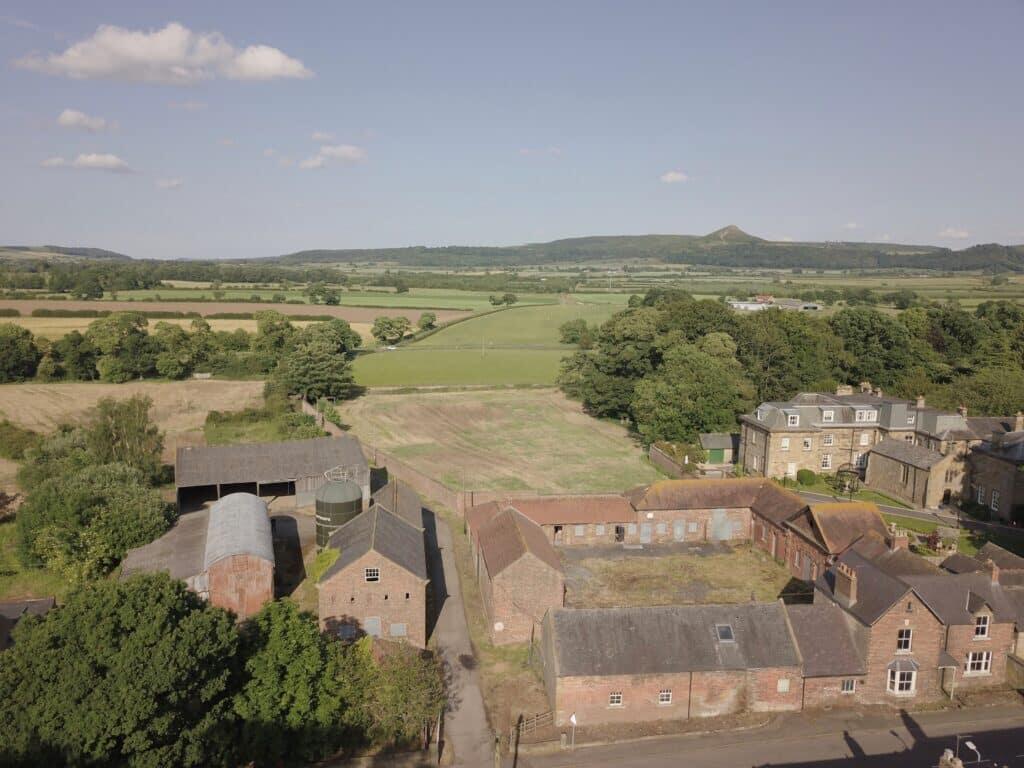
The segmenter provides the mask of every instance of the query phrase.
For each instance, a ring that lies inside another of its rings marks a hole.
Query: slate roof
[[[978,551],[975,557],[981,563],[991,560],[1003,571],[1007,571],[1024,570],[1024,558],[1021,557],[992,542],[986,542]]]
[[[945,625],[972,625],[974,621],[973,613],[984,604],[991,609],[997,622],[1014,622],[1017,617],[1016,606],[1006,598],[1003,587],[992,583],[990,574],[978,572],[957,574],[943,573],[933,576],[906,576],[903,580],[912,586],[915,591]]]
[[[850,620],[847,614],[835,604],[827,601],[819,601],[812,604],[801,604],[787,605],[786,609],[802,660],[805,677],[822,677],[867,674],[867,631]]]
[[[858,540],[870,533],[876,534],[884,540],[888,532],[887,527],[876,504],[865,502],[829,502],[809,505],[804,512],[787,523],[810,540],[816,542],[823,551],[831,555],[837,555],[842,553]]]
[[[763,478],[665,480],[628,491],[626,497],[638,511],[732,508],[748,508],[760,515],[779,524],[797,515],[807,505],[800,497]]]
[[[207,529],[210,509],[204,508],[198,511],[181,515],[170,530],[159,538],[148,544],[128,551],[122,562],[121,578],[125,579],[138,573],[166,572],[174,579],[187,580],[203,572],[205,558]]]
[[[327,545],[340,551],[337,560],[324,572],[319,581],[325,582],[369,552],[374,551],[424,581],[428,580],[423,532],[402,519],[379,506],[374,506],[354,518],[336,530],[328,541]]]
[[[839,561],[847,565],[854,570],[857,580],[857,600],[851,605],[847,605],[845,599],[835,592],[835,574],[833,569],[826,570],[815,583],[815,587],[842,606],[863,623],[869,626],[873,624],[891,608],[911,591],[910,586],[900,579],[889,574],[852,549],[839,556]]]
[[[558,572],[562,571],[561,563],[558,555],[544,531],[535,523],[513,508],[507,508],[492,518],[480,528],[477,536],[480,550],[489,575],[493,578],[509,567],[528,553]]]
[[[12,646],[11,633],[18,622],[26,615],[42,616],[54,607],[56,600],[52,597],[0,602],[0,650],[4,650]]]
[[[368,465],[357,438],[348,435],[340,437],[328,437],[272,443],[185,447],[177,448],[175,467],[175,483],[178,488],[234,483],[256,482],[267,483],[288,481],[319,474],[339,466],[352,466],[368,472]]]
[[[395,479],[393,479],[370,496],[373,502],[401,518],[415,527],[423,529],[423,506],[420,497],[410,486]]]
[[[205,538],[203,570],[207,570],[219,560],[236,555],[250,555],[275,563],[271,527],[266,503],[258,497],[247,493],[233,493],[221,498],[210,507]]]
[[[678,672],[756,669],[799,666],[799,658],[781,603],[747,603],[734,605],[705,605],[587,609],[553,608],[548,613],[545,630],[552,633],[556,676],[561,677],[657,674]],[[716,624],[731,625],[735,641],[719,642],[716,635]]]
[[[877,454],[884,457],[922,469],[927,470],[945,458],[941,453],[919,445],[915,445],[907,441],[893,438],[888,438],[875,444],[871,449],[870,453]]]
[[[740,437],[738,433],[700,433],[699,440],[701,446],[704,450],[717,449],[722,449],[738,451]]]
[[[954,553],[945,559],[940,565],[943,569],[955,574],[987,571],[986,566],[976,558],[959,553]]]
[[[767,401],[760,404],[754,414],[740,416],[741,421],[774,431],[818,431],[845,425],[862,426],[866,424],[876,425],[888,429],[913,429],[915,425],[907,423],[908,416],[914,415],[914,422],[918,420],[916,404],[910,401],[888,396],[878,396],[868,393],[857,393],[849,395],[837,395],[826,393],[805,392],[798,394],[788,401]],[[856,410],[868,409],[877,411],[877,420],[872,422],[856,422]],[[788,427],[788,415],[799,415],[799,426]],[[832,422],[825,422],[823,413],[826,409],[833,412]],[[759,412],[762,418],[756,418]]]

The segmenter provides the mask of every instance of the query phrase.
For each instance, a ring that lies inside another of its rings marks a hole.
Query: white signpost
[[[575,738],[575,731],[577,723],[577,718],[575,712],[573,712],[569,719],[572,726],[571,737],[571,750],[574,750]]]

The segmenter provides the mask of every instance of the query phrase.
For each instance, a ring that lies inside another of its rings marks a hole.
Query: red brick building
[[[491,638],[496,645],[531,641],[547,610],[563,606],[565,590],[563,570],[557,553],[541,527],[513,508],[507,508],[479,524],[472,537],[472,550],[475,568]]]
[[[857,542],[870,534],[877,535],[883,541],[889,541],[890,532],[877,506],[873,503],[855,502],[830,502],[809,505],[785,523],[787,534],[785,562],[793,575],[806,581],[814,581],[825,568]]]
[[[427,588],[429,581],[427,573],[423,531],[376,503],[333,533],[327,544],[339,552],[337,559],[324,573],[317,584],[320,625],[325,630],[347,638],[363,633],[377,637],[406,641],[418,647],[426,647]]]
[[[513,508],[540,526],[554,546],[587,546],[639,541],[636,512],[625,497],[618,494],[594,494],[590,495],[547,496],[531,498],[511,499],[502,502],[491,502],[471,508],[466,514],[467,529],[472,530],[481,518],[488,518],[501,509]]]
[[[782,602],[721,605],[596,609],[551,609],[544,620],[542,651],[545,685],[557,725],[565,725],[574,713],[580,725],[686,719],[723,715],[743,711],[784,711],[801,709],[801,685],[800,657],[789,629]]]

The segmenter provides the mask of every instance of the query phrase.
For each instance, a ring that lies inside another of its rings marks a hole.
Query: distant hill
[[[131,260],[129,256],[119,253],[99,248],[81,247],[68,247],[51,245],[43,246],[0,246],[0,258],[48,259],[57,261],[80,260]]]
[[[592,261],[623,261],[640,259],[658,262],[741,268],[863,269],[897,268],[954,271],[978,270],[1024,272],[1024,246],[978,245],[959,251],[933,246],[854,242],[782,242],[765,240],[749,234],[733,224],[704,236],[684,235],[600,236],[574,238],[508,247],[481,247],[465,246],[324,250],[308,250],[276,257],[273,261],[288,264],[383,262],[410,267],[511,267],[538,264],[557,264]]]

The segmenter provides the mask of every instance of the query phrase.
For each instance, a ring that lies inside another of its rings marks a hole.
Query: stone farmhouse
[[[121,579],[128,578],[138,573],[166,572],[173,578],[183,580],[189,588],[214,605],[231,610],[241,619],[251,616],[274,597],[274,580],[275,560],[271,526],[266,503],[251,493],[233,493],[221,498],[210,507],[182,515],[171,530],[151,543],[128,551],[123,561]]]
[[[1006,418],[969,417],[964,406],[954,414],[927,407],[923,396],[913,401],[888,396],[864,383],[856,393],[851,386],[839,386],[835,393],[801,393],[787,401],[761,403],[753,413],[739,417],[741,424],[738,464],[749,474],[767,477],[794,477],[802,469],[829,474],[848,466],[864,473],[866,484],[920,507],[933,507],[961,499],[974,499],[991,507],[991,486],[974,480],[972,456],[978,449],[990,451],[1009,432],[1024,432],[1024,414]],[[997,488],[996,511],[1000,512],[1000,492]],[[1006,487],[1006,480],[995,484]]]
[[[999,518],[1020,521],[1024,516],[1024,418],[1015,418],[1014,431],[1007,433],[995,433],[987,440],[972,450],[969,461],[972,480],[971,499],[986,506]]]
[[[426,647],[428,574],[426,562],[422,507],[419,497],[405,485],[393,480],[374,494],[369,508],[340,527],[330,536],[327,546],[337,551],[337,559],[322,575],[317,583],[320,625],[324,629],[344,637],[354,637],[361,633],[377,637],[406,641],[417,647]]]

